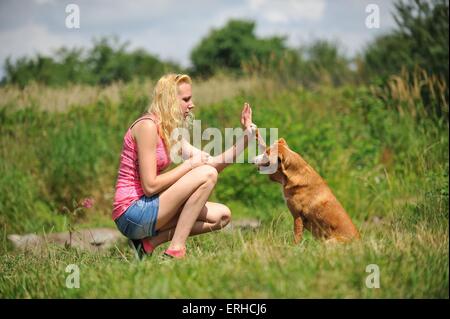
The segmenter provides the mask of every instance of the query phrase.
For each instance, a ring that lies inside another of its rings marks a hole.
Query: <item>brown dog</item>
[[[294,227],[295,243],[300,243],[302,236],[304,227],[312,232],[313,236],[317,238],[324,239],[328,242],[346,242],[360,238],[359,233],[346,212],[334,195],[326,183],[320,176],[301,156],[290,149],[284,139],[280,139],[271,146],[266,148],[264,153],[255,158],[255,163],[258,167],[260,172],[266,172],[271,180],[281,183],[283,187],[283,193],[288,207],[294,218]]]

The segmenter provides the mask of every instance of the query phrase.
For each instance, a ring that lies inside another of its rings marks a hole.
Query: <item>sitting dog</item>
[[[290,149],[285,140],[281,138],[271,146],[265,148],[265,152],[255,158],[255,162],[260,172],[268,174],[270,179],[282,184],[284,197],[288,207],[294,218],[294,236],[296,245],[301,241],[304,228],[309,229],[315,238],[325,239],[328,242],[346,242],[360,238],[359,233],[346,212],[334,195],[326,183],[319,175],[301,156]]]

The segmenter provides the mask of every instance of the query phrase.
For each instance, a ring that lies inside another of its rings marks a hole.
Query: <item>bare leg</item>
[[[214,186],[217,179],[217,171],[212,167],[208,165],[203,165],[192,170],[183,176],[176,182],[160,194],[159,199],[159,208],[156,226],[157,231],[161,229],[172,220],[175,216],[180,214],[180,210],[187,202],[190,197],[199,189],[209,193],[211,192],[210,188]],[[197,216],[204,204],[198,207]],[[209,184],[207,188],[205,184]]]
[[[177,250],[185,248],[185,242],[198,218],[200,213],[213,189],[217,180],[217,170],[211,166],[207,165],[203,165],[192,170],[186,174],[166,190],[160,194],[159,200],[160,204],[156,226],[157,231],[163,229],[178,215],[178,221],[176,225],[171,244],[169,249]]]
[[[168,249],[173,250],[179,250],[185,248],[185,243],[202,209],[210,195],[215,185],[217,176],[209,179],[201,185],[189,198],[186,202],[179,216],[177,224],[170,244]]]
[[[192,236],[209,232],[222,229],[228,224],[231,219],[231,213],[228,207],[222,204],[210,202],[208,201],[202,209],[188,236]],[[173,237],[178,220],[178,216],[175,216],[172,221],[162,228],[160,230],[157,236],[151,237],[149,240],[153,247],[157,247],[163,243],[170,241]]]

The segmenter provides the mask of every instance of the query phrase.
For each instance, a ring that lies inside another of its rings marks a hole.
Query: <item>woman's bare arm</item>
[[[236,159],[242,152],[248,146],[249,138],[256,138],[256,125],[253,124],[252,119],[252,110],[249,103],[244,103],[244,107],[241,114],[241,124],[244,133],[242,137],[231,147],[227,150],[221,154],[212,158],[208,163],[216,168],[219,173],[226,167],[232,163],[234,163]]]
[[[181,141],[181,145],[182,155],[183,160],[185,160],[196,156],[198,157],[204,155],[209,155],[209,154],[197,148],[192,145],[187,141],[183,138]]]
[[[157,175],[156,155],[157,137],[157,129],[156,124],[149,120],[150,121],[141,121],[135,125],[134,136],[138,150],[139,173],[140,175],[141,185],[146,196],[150,196],[159,193],[172,185],[179,179],[193,168],[199,165],[200,163],[189,160],[184,162],[173,169],[163,174]]]
[[[182,149],[182,156],[185,160],[189,158],[193,159],[195,158],[204,160],[206,154],[206,163],[216,168],[219,173],[227,166],[235,162],[236,158],[246,149],[250,138],[256,138],[256,126],[252,122],[252,110],[249,104],[245,102],[241,117],[241,124],[244,129],[243,132],[244,133],[234,145],[222,153],[214,157],[209,157],[209,154],[193,146],[183,138],[181,141]]]
[[[228,149],[222,153],[216,156],[212,156],[207,159],[207,164],[213,166],[220,173],[224,168],[233,163],[234,163],[239,156],[247,147],[250,140],[256,138],[256,127],[253,123],[247,130],[243,131],[244,134],[240,137],[236,143]],[[184,157],[182,158],[198,157],[206,155],[210,155],[205,152],[193,146],[185,140],[183,140],[182,145]]]
[[[250,138],[254,138],[255,134],[253,128],[249,127],[234,145],[225,151],[223,153],[211,158],[208,162],[208,164],[216,168],[219,173],[225,168],[229,165],[235,162],[236,158],[247,148]]]

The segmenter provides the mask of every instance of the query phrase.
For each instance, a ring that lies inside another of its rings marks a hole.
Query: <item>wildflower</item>
[[[88,209],[93,207],[94,203],[94,199],[92,198],[87,198],[83,199],[81,203],[82,207],[86,208]]]

